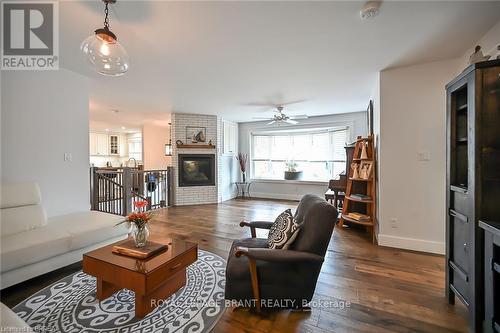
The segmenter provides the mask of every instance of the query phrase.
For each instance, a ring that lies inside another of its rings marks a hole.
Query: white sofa
[[[5,288],[37,276],[82,260],[83,253],[127,237],[127,231],[126,225],[114,226],[124,217],[105,213],[93,211],[79,212],[47,219],[45,211],[41,203],[40,189],[36,183],[14,183],[10,184],[2,184],[0,203],[0,243],[1,289]]]
[[[5,305],[2,303],[0,303],[0,329],[2,329],[2,332],[21,332],[30,333],[34,332],[32,328],[22,319],[15,313]]]

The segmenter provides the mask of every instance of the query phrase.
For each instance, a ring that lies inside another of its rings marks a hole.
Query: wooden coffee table
[[[113,244],[94,250],[83,255],[83,272],[97,277],[97,289],[96,296],[98,300],[104,300],[120,289],[126,288],[135,292],[135,316],[144,317],[160,303],[186,284],[186,267],[193,263],[197,260],[197,244],[191,242],[170,238],[152,238],[153,241],[169,245],[168,249],[150,258],[141,260],[118,254],[112,253]]]

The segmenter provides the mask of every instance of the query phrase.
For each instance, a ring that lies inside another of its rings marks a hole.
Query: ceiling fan
[[[276,108],[274,116],[270,118],[256,117],[253,119],[270,120],[266,125],[270,125],[276,123],[280,124],[281,123],[285,123],[292,124],[294,125],[299,123],[295,120],[302,119],[307,119],[308,117],[307,115],[303,115],[287,116],[284,112],[283,114],[284,106],[282,105],[275,105],[274,107]]]

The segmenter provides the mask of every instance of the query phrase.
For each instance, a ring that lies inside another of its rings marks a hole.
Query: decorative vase
[[[244,172],[242,172],[242,179],[243,183],[246,183],[246,173]]]
[[[146,246],[149,235],[149,230],[146,225],[144,225],[140,227],[138,226],[134,223],[132,223],[131,230],[132,237],[137,248],[141,248]]]
[[[368,179],[367,174],[367,168],[365,166],[361,165],[359,169],[359,178],[362,179]]]
[[[367,145],[363,143],[361,155],[361,159],[368,159],[367,151],[366,146]]]
[[[358,165],[356,163],[352,163],[351,166],[351,167],[353,170],[353,174],[352,178],[355,179],[359,179]]]

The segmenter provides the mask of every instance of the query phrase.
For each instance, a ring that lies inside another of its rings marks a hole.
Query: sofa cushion
[[[124,220],[124,217],[116,215],[95,211],[85,211],[51,218],[47,221],[49,226],[65,230],[71,235],[70,249],[73,250],[80,249],[109,239],[118,237],[127,234],[128,230],[124,224],[122,225],[116,226],[117,223]]]
[[[0,236],[5,236],[10,235],[40,227],[46,225],[47,223],[45,211],[41,205],[30,205],[29,206],[25,206],[1,209],[0,214]]]
[[[31,205],[37,205],[41,203],[41,196],[39,187],[37,183],[31,182],[24,182],[20,183],[10,183],[2,184],[1,191],[0,204],[0,208],[8,208]]]
[[[1,271],[3,272],[46,259],[68,252],[70,248],[71,237],[69,233],[59,227],[45,226],[26,232],[18,233],[1,237],[0,244]]]

